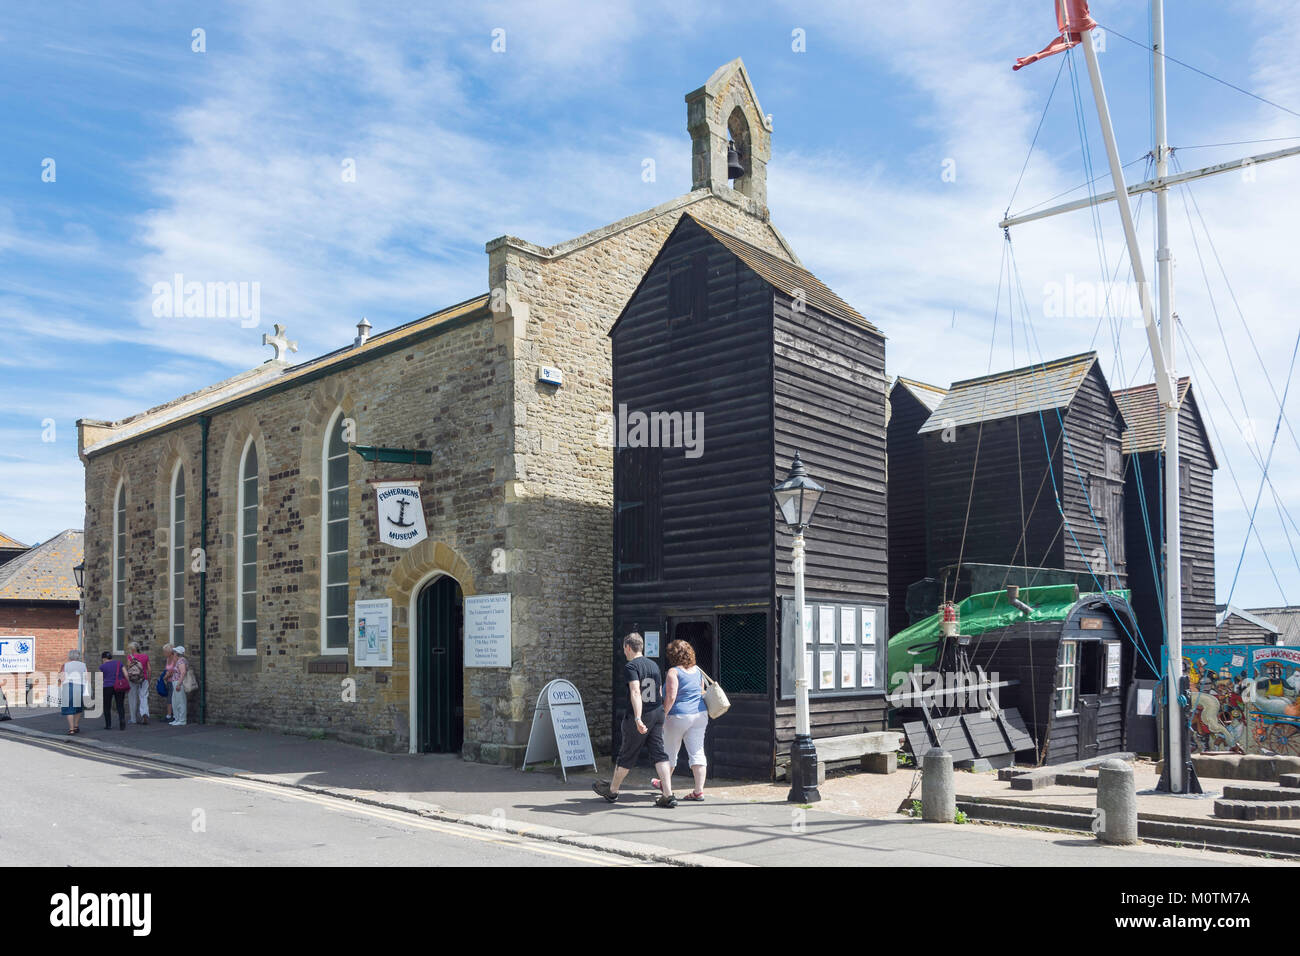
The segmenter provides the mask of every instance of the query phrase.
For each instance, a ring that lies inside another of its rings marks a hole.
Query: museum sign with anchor
[[[412,478],[398,481],[371,481],[376,495],[378,514],[378,534],[381,542],[400,548],[409,548],[428,538],[419,479]],[[353,450],[365,460],[370,461],[427,464],[431,463],[431,453],[426,451],[353,446]]]

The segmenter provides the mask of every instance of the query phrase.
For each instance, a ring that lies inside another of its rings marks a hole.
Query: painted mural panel
[[[1244,645],[1185,645],[1184,668],[1190,680],[1189,715],[1192,749],[1196,752],[1227,751],[1245,753],[1300,755],[1300,648]]]

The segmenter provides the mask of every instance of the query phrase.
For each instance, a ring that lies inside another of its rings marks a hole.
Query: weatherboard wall
[[[906,386],[896,383],[889,393],[890,414],[887,428],[889,627],[891,636],[910,624],[906,610],[906,594],[908,586],[926,576],[926,513],[925,462],[922,437],[916,433],[932,411],[916,398]]]
[[[785,479],[795,451],[799,452],[809,475],[827,488],[806,536],[805,602],[859,603],[887,608],[889,599],[886,469],[886,405],[885,344],[882,334],[805,305],[799,309],[791,297],[777,290],[774,300],[774,388],[775,464],[773,482]],[[851,693],[832,699],[820,699],[809,709],[813,738],[884,729],[886,710],[883,685],[876,691]],[[794,596],[794,580],[789,561],[793,539],[783,522],[776,522],[774,559],[777,598]],[[775,717],[778,752],[787,752],[794,733],[794,702],[776,700]]]

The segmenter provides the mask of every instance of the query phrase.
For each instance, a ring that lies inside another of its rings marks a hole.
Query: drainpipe
[[[207,542],[208,467],[208,445],[210,417],[205,415],[198,418],[201,435],[201,455],[200,542],[200,552],[202,559],[199,586],[199,655],[200,677],[199,724],[205,723],[206,705],[206,609]]]
[[[1018,596],[1019,590],[1019,586],[1015,585],[1007,585],[1006,590],[1008,601],[1012,606],[1022,611],[1025,615],[1029,615],[1034,609],[1027,604],[1019,600]]]

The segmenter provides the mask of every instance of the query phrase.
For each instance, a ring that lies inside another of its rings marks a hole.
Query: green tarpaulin
[[[1028,615],[1010,604],[1005,590],[974,594],[957,604],[960,634],[974,636],[1020,621],[1064,621],[1073,606],[1088,595],[1077,596],[1073,584],[1019,588],[1019,600],[1035,609]],[[940,640],[940,615],[936,613],[898,633],[889,642],[889,669],[891,691],[901,682],[901,676],[919,664],[924,669],[935,666]],[[1130,591],[1113,589],[1109,594],[1127,601]],[[936,645],[915,655],[908,653],[909,649],[928,644]]]

